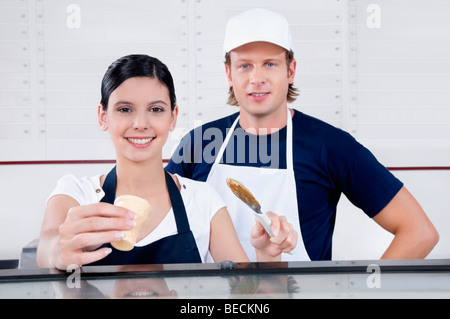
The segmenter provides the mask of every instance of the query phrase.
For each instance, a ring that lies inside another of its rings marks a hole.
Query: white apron
[[[293,153],[292,118],[289,109],[287,112],[287,132],[286,151],[287,169],[263,168],[222,164],[220,162],[222,158],[226,147],[232,136],[239,119],[237,118],[230,129],[210,171],[207,181],[222,197],[226,204],[240,241],[244,249],[251,261],[256,261],[256,255],[253,247],[250,243],[250,233],[252,228],[255,224],[255,218],[249,207],[237,198],[228,187],[226,183],[226,178],[233,178],[240,182],[250,190],[260,204],[263,212],[271,211],[277,214],[286,216],[288,222],[291,223],[298,234],[298,243],[292,255],[286,254],[282,254],[282,261],[309,261],[310,259],[306,251],[302,238],[298,213],[296,187],[293,166]]]

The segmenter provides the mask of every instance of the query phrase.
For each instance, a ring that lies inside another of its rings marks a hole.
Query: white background
[[[282,13],[290,21],[298,66],[295,84],[302,94],[291,107],[324,120],[349,132],[370,149],[382,163],[389,167],[423,167],[450,166],[450,2],[443,0],[278,0],[164,0],[0,0],[0,162],[23,161],[78,160],[114,159],[114,153],[107,135],[98,128],[96,113],[100,97],[100,82],[110,62],[126,54],[143,53],[158,57],[169,66],[174,77],[180,113],[177,130],[171,134],[163,155],[168,158],[181,137],[195,126],[234,112],[237,108],[226,105],[227,85],[223,64],[222,43],[226,21],[232,16],[244,10],[256,7],[265,7]],[[60,176],[69,173],[87,176],[109,171],[110,164],[48,165],[0,165],[0,259],[19,258],[21,247],[39,235],[47,196]],[[450,219],[449,215],[450,171],[421,170],[417,171],[393,171],[420,202],[440,232],[441,240],[429,258],[450,258]],[[340,204],[335,234],[333,259],[377,259],[387,246],[391,237],[343,198]]]

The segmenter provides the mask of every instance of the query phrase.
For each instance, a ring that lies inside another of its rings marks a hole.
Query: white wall
[[[106,164],[87,165],[83,164],[77,165],[70,165],[63,164],[59,165],[22,165],[4,166],[0,165],[0,174],[1,178],[0,187],[0,202],[2,203],[0,207],[0,259],[19,259],[22,247],[39,237],[39,233],[43,220],[46,202],[48,196],[55,186],[58,179],[65,174],[71,173],[81,176],[91,176],[103,173],[107,173],[113,166]]]
[[[351,204],[344,196],[339,203],[335,229],[335,233],[333,239],[333,259],[340,260],[373,259],[379,259],[394,237],[389,233],[377,225],[373,220],[369,218],[360,210]],[[393,171],[394,175],[404,182],[405,186],[412,194],[416,198],[439,233],[440,240],[428,257],[434,259],[450,258],[450,171]]]
[[[450,166],[450,3],[445,0],[218,0],[213,1],[199,0],[0,0],[0,201],[0,259],[18,258],[22,246],[38,235],[46,197],[59,177],[69,171],[83,176],[106,172],[111,165],[23,165],[3,166],[1,162],[12,161],[87,160],[113,159],[114,155],[107,136],[97,128],[96,112],[102,76],[109,64],[120,56],[132,53],[144,53],[155,56],[167,63],[174,76],[180,112],[177,130],[172,134],[163,153],[167,159],[181,137],[194,126],[233,112],[236,108],[226,105],[227,85],[222,60],[222,41],[226,20],[240,11],[258,6],[273,9],[285,15],[291,24],[298,66],[295,84],[301,90],[301,97],[291,106],[346,130],[371,149],[381,162],[390,167]],[[450,219],[446,213],[450,188],[448,183],[449,171],[394,171],[404,180],[441,230],[441,241],[433,256],[448,256],[447,231]],[[335,258],[377,257],[383,245],[362,244],[364,236],[371,244],[373,235],[388,238],[377,230],[343,199],[338,217],[335,240]],[[360,248],[348,249],[347,244],[356,242]],[[347,220],[359,225],[347,230]]]

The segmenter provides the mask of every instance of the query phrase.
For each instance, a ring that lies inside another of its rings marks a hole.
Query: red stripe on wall
[[[43,165],[68,164],[113,164],[117,161],[113,160],[52,160],[48,161],[4,161],[0,162],[0,165]]]
[[[426,166],[424,167],[387,167],[388,170],[393,171],[414,171],[427,170],[425,171],[434,170],[450,170],[450,167],[440,166]]]
[[[0,166],[9,165],[48,165],[69,164],[114,164],[117,162],[114,160],[50,160],[48,161],[0,161]],[[413,167],[386,167],[392,171],[419,171],[423,170],[427,171],[434,170],[450,170],[450,166],[415,166]],[[170,161],[167,159],[163,159],[163,163],[167,163]]]

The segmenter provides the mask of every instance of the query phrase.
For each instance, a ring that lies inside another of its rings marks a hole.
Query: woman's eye
[[[160,107],[151,107],[150,110],[152,112],[158,113],[159,112],[163,112],[164,110],[164,108]]]
[[[123,113],[128,113],[132,111],[131,108],[127,107],[122,107],[118,109],[118,112]]]

